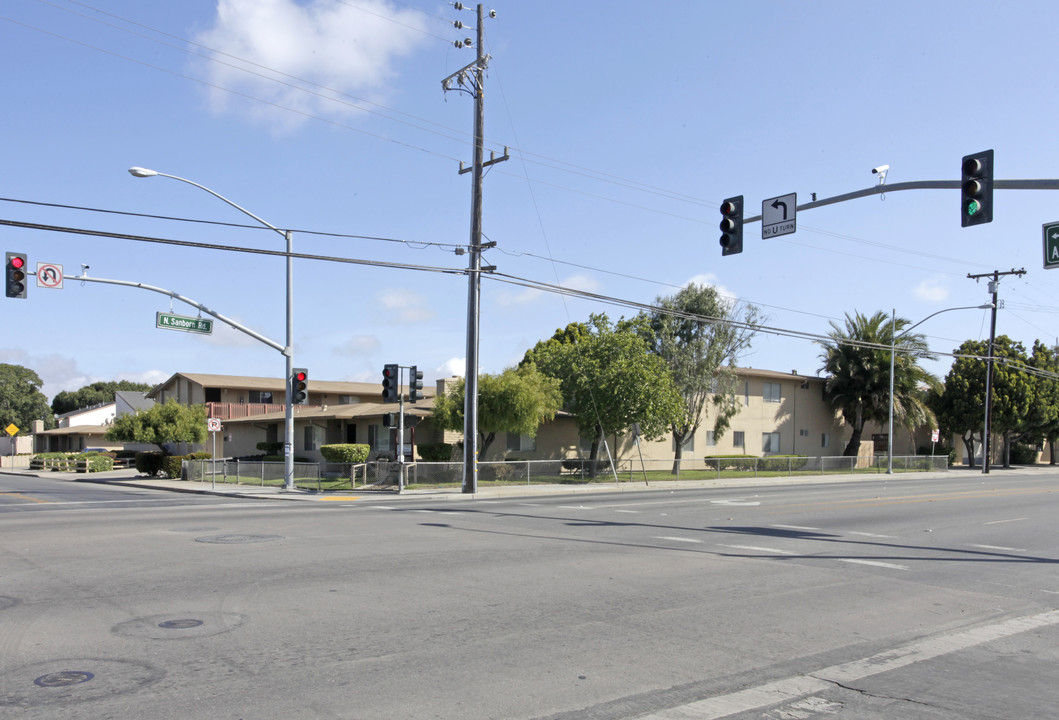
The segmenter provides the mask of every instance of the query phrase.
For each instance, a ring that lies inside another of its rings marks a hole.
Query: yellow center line
[[[5,495],[41,504],[52,503],[54,501],[37,498],[16,492],[8,492],[0,491],[0,495]]]

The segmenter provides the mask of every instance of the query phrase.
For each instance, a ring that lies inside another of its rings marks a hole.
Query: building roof
[[[148,410],[154,405],[154,401],[147,398],[145,393],[138,391],[116,391],[116,400],[119,396],[124,403],[134,410]]]
[[[154,388],[146,396],[150,398],[156,398],[161,389],[180,377],[204,387],[217,387],[233,389],[260,390],[283,394],[287,385],[284,379],[263,377],[189,373],[176,373],[167,380]],[[353,382],[317,380],[309,379],[308,386],[310,393],[363,395],[377,393],[381,396],[381,383]],[[434,387],[424,387],[422,393],[430,398],[437,393]]]
[[[101,435],[105,433],[108,428],[104,425],[80,425],[44,430],[35,434],[42,435],[52,435],[56,436],[73,435]]]

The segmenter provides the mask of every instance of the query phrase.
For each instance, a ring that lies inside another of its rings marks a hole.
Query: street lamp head
[[[132,176],[143,178],[157,176],[158,172],[156,171],[136,166],[127,169]]]
[[[987,303],[977,307],[977,309],[994,309],[995,305],[992,303]]]

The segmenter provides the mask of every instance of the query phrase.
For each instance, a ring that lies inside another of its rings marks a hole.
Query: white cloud
[[[359,356],[369,356],[375,353],[379,349],[380,345],[378,338],[371,335],[356,335],[349,338],[334,350],[335,354]]]
[[[588,292],[597,292],[600,288],[600,284],[592,277],[582,274],[574,274],[560,281],[559,284],[565,288]]]
[[[377,293],[376,298],[386,315],[387,320],[399,324],[418,324],[427,322],[436,318],[436,311],[427,306],[428,298],[405,289],[388,289]]]
[[[440,377],[449,377],[453,376],[462,377],[465,375],[466,365],[466,358],[451,358],[435,370]]]
[[[384,0],[359,0],[356,4],[326,0],[219,0],[213,25],[194,36],[193,41],[215,51],[213,60],[202,63],[207,82],[218,87],[210,90],[210,101],[217,111],[230,111],[237,97],[221,88],[265,101],[252,106],[252,117],[287,129],[306,120],[303,114],[331,117],[358,112],[353,96],[377,101],[394,80],[394,60],[409,53],[425,38],[426,16],[414,9],[397,9]],[[294,109],[295,113],[280,110],[276,106]]]
[[[731,301],[735,301],[739,299],[735,293],[717,283],[717,276],[711,273],[695,275],[687,281],[683,287],[686,287],[693,283],[699,286],[714,286],[721,297]]]
[[[916,298],[924,301],[933,302],[941,302],[947,300],[950,295],[948,288],[944,286],[942,281],[936,278],[921,281],[914,289],[913,293]]]

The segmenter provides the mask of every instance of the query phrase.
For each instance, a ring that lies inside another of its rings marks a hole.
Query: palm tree
[[[923,387],[940,388],[939,380],[917,364],[920,359],[933,359],[924,335],[900,332],[912,322],[900,317],[894,321],[882,310],[869,317],[856,312],[851,317],[847,312],[844,328],[832,321],[828,341],[822,341],[823,350],[821,358],[828,376],[824,387],[825,397],[833,407],[839,410],[852,432],[842,455],[854,457],[858,454],[865,422],[873,421],[882,425],[888,422],[890,396],[889,392],[891,337],[897,350],[894,359],[894,414],[899,423],[911,429],[933,420],[933,415],[924,401]]]

